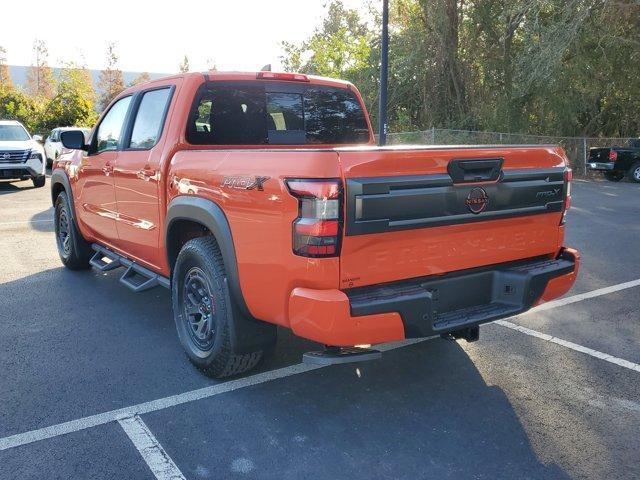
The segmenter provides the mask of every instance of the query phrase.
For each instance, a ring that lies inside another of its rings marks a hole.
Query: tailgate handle
[[[448,168],[448,172],[454,183],[464,183],[479,182],[496,181],[500,176],[502,170],[503,158],[495,158],[493,159],[453,160],[449,162]]]

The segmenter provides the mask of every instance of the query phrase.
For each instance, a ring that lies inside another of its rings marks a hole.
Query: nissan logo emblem
[[[471,190],[468,195],[465,203],[471,212],[475,214],[479,214],[486,209],[489,202],[489,198],[485,190],[480,187],[476,187]]]

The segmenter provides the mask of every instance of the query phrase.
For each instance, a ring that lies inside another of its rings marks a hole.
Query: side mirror
[[[81,131],[75,130],[65,131],[61,133],[61,141],[64,147],[70,149],[79,150],[83,150],[88,151],[88,145],[85,144],[85,139],[84,135]]]
[[[32,138],[35,141],[42,143],[43,139],[44,138],[40,135],[33,135]]]

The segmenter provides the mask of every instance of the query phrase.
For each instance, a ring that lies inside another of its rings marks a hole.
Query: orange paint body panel
[[[297,335],[320,343],[338,346],[349,346],[382,343],[403,340],[405,336],[402,321],[398,313],[379,314],[357,317],[351,316],[349,301],[345,293],[339,290],[316,290],[304,288],[296,288],[291,293],[289,304],[289,316],[291,329]]]
[[[535,303],[538,305],[553,300],[566,294],[571,289],[577,278],[580,267],[580,255],[577,250],[570,248],[566,248],[566,250],[574,256],[575,260],[575,267],[573,272],[567,274],[550,280],[547,285],[540,299]]]
[[[323,151],[268,151],[201,151],[193,150],[180,152],[174,157],[169,172],[171,178],[168,201],[179,195],[195,195],[209,199],[221,207],[229,223],[235,244],[240,282],[245,300],[250,311],[256,318],[264,319],[282,325],[288,325],[287,304],[290,292],[298,286],[319,289],[334,289],[338,287],[339,258],[307,258],[294,255],[292,251],[292,223],[298,215],[298,201],[288,192],[284,183],[285,177],[335,178],[339,176],[336,153]],[[225,176],[250,177],[256,175],[270,177],[264,184],[264,191],[228,188],[221,188]]]

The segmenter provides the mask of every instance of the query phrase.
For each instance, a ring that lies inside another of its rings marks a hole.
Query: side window
[[[369,135],[368,128],[364,114],[360,104],[352,93],[340,90],[319,88],[317,89],[310,89],[306,92],[304,102],[307,136],[307,143],[330,144],[346,144],[367,142]]]
[[[96,153],[113,150],[117,150],[119,141],[123,130],[123,126],[130,102],[132,97],[128,96],[117,101],[111,108],[105,116],[99,126],[96,133]]]
[[[170,94],[170,88],[162,88],[164,89],[155,90],[144,93],[136,115],[129,148],[136,149],[148,149],[154,146],[160,135],[164,118],[164,114]]]
[[[243,86],[235,87],[215,86],[204,90],[196,99],[187,128],[187,140],[193,144],[240,145],[258,145],[267,143],[267,126],[268,116],[265,109],[265,102],[264,89],[260,87]]]

